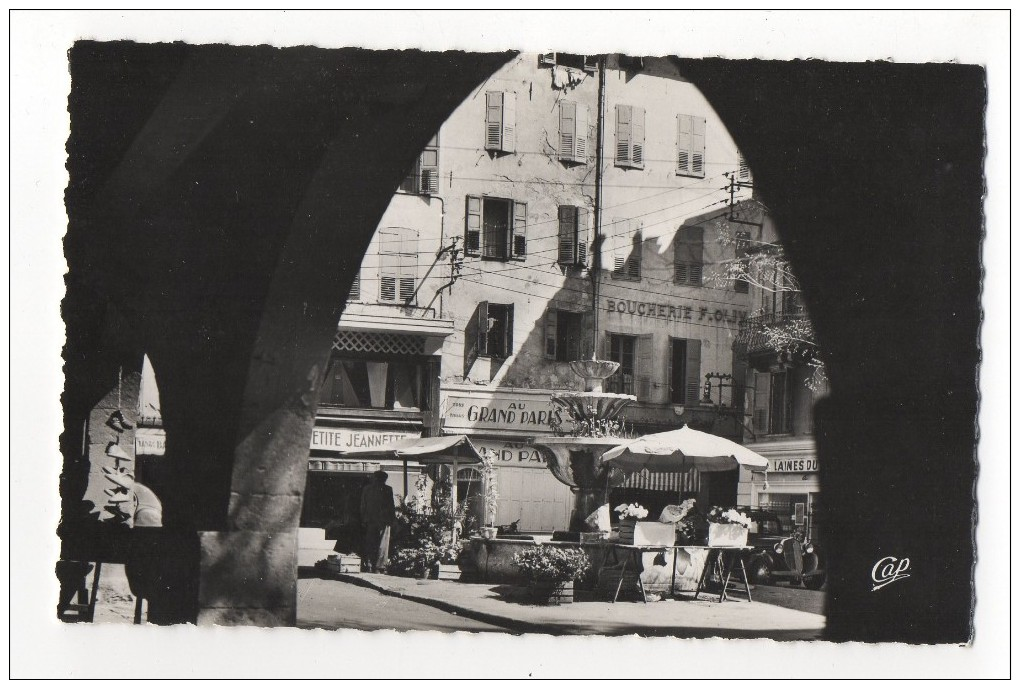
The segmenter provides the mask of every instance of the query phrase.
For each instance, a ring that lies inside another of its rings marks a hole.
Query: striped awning
[[[643,489],[658,491],[675,491],[679,493],[697,493],[700,489],[700,473],[696,468],[688,472],[651,472],[647,470],[641,470],[630,474],[621,486],[623,488]]]

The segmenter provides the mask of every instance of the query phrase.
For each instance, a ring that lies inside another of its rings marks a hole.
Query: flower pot
[[[537,604],[542,604],[557,605],[567,603],[573,603],[574,599],[574,585],[573,581],[563,581],[537,580],[529,583],[528,588],[530,599]]]
[[[457,565],[450,565],[438,564],[437,579],[440,580],[455,581],[460,579],[461,573],[461,568]]]
[[[711,522],[709,524],[708,540],[707,545],[710,547],[730,547],[743,546],[747,545],[748,535],[748,528],[738,524],[726,524]]]
[[[622,520],[619,525],[618,539],[620,543],[631,545],[634,543],[636,523],[636,520]]]
[[[495,527],[481,527],[480,531],[483,538],[489,540],[496,538],[498,529]]]

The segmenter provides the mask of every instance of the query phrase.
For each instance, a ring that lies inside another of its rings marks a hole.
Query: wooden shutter
[[[734,349],[732,355],[732,367],[731,372],[733,376],[732,383],[731,405],[736,409],[738,413],[745,413],[745,397],[746,375],[748,367],[748,361],[746,351],[738,349]]]
[[[706,119],[702,117],[692,117],[691,165],[691,174],[698,177],[705,177],[705,172],[706,125]]]
[[[511,153],[515,151],[516,102],[516,94],[513,92],[505,92],[503,95],[503,110],[502,115],[503,133],[501,143],[501,148],[503,152]]]
[[[637,336],[635,340],[635,368],[634,372],[635,378],[634,385],[636,397],[641,401],[650,401],[652,396],[652,378],[653,372],[652,349],[652,342],[653,336],[649,334]]]
[[[632,129],[631,127],[631,107],[627,105],[616,105],[616,112],[617,119],[616,130],[616,165],[628,166],[632,163],[631,154]]]
[[[674,282],[683,285],[702,286],[703,274],[703,245],[704,231],[702,227],[682,227],[676,237],[674,247]]]
[[[478,196],[467,195],[466,200],[465,247],[465,255],[480,255],[481,249],[482,205],[482,198]]]
[[[527,204],[523,202],[518,202],[514,201],[512,209],[512,223],[510,231],[510,239],[508,251],[511,259],[522,260],[526,259],[527,239],[526,235],[527,217]]]
[[[477,331],[475,339],[475,351],[477,356],[484,356],[488,355],[488,342],[489,324],[488,320],[489,312],[487,301],[480,301],[476,309],[476,323]]]
[[[687,175],[691,174],[691,151],[692,129],[692,116],[683,114],[677,116],[678,129],[677,127],[677,164],[676,173],[679,175]]]
[[[380,276],[380,301],[391,302],[396,301],[396,297],[397,277],[391,274],[384,274]]]
[[[632,111],[632,127],[631,158],[632,162],[635,167],[643,167],[644,161],[643,151],[645,146],[645,109],[638,107],[634,107]]]
[[[439,151],[437,147],[429,148],[427,146],[420,159],[419,181],[418,186],[419,192],[423,194],[434,194],[438,193],[439,174],[438,162],[439,164]]]
[[[359,270],[355,275],[348,296],[348,300],[353,301],[359,300],[361,295],[361,273]]]
[[[738,152],[738,164],[737,177],[739,181],[747,181],[751,179],[751,175],[749,166],[743,154]]]
[[[765,434],[768,432],[769,414],[770,374],[766,372],[756,372],[754,374],[754,391],[752,429],[755,434]]]
[[[589,212],[587,208],[579,207],[577,210],[576,240],[577,244],[576,264],[582,267],[586,265],[588,246],[588,234]]]
[[[514,353],[513,335],[514,317],[514,304],[505,305],[504,344],[504,357],[508,357]]]
[[[502,150],[503,132],[503,108],[504,92],[486,92],[485,148],[485,149],[498,151]]]
[[[587,106],[579,106],[576,111],[575,130],[575,147],[574,160],[579,163],[587,163],[587,146],[589,126],[589,110]]]
[[[548,309],[545,315],[544,330],[544,355],[546,359],[556,359],[557,349],[557,311]]]
[[[559,142],[559,160],[572,161],[576,160],[577,106],[575,102],[567,101],[561,101],[559,109],[560,111],[559,132],[560,136]]]
[[[700,401],[701,392],[700,383],[701,361],[701,340],[688,339],[686,342],[686,366],[685,375],[687,383],[685,398],[685,404],[690,405],[697,405]]]
[[[577,229],[577,207],[561,204],[558,208],[558,263],[568,265],[575,263],[575,240]]]
[[[580,347],[581,359],[594,358],[594,339],[592,330],[593,328],[593,312],[587,311],[582,314],[582,322]]]

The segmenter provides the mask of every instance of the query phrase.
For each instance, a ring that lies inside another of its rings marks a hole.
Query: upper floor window
[[[410,409],[426,409],[428,396],[427,366],[421,358],[380,358],[376,360],[345,356],[335,356],[331,359],[320,393],[320,404],[352,408]]]
[[[526,256],[526,246],[527,204],[509,199],[468,195],[466,201],[465,254],[500,260],[524,260]]]
[[[615,393],[636,395],[639,400],[644,401],[651,399],[652,382],[651,377],[652,367],[652,335],[628,335],[608,333],[606,341],[606,358],[620,364],[620,368],[606,380],[606,390]]]
[[[495,151],[510,153],[515,152],[516,96],[515,92],[495,91],[487,91],[486,96],[485,142],[485,149]]]
[[[753,180],[749,165],[746,160],[746,159],[742,153],[738,152],[738,165],[736,177],[738,181],[749,182]]]
[[[560,113],[559,130],[559,160],[577,163],[586,163],[589,122],[589,113],[587,107],[572,101],[561,101],[559,108]]]
[[[544,53],[539,56],[539,66],[560,66],[582,70],[592,73],[596,72],[598,67],[598,57],[594,55],[585,55],[556,52]]]
[[[677,146],[677,166],[676,173],[683,176],[700,177],[705,177],[705,142],[706,118],[681,114],[677,116],[678,123]]]
[[[437,133],[427,144],[412,171],[401,184],[399,188],[403,192],[431,195],[438,193],[439,183],[439,134]]]
[[[679,229],[674,242],[674,282],[681,285],[701,286],[703,277],[704,240],[704,231],[702,227],[694,226],[687,226]]]
[[[776,372],[755,372],[753,417],[752,427],[755,434],[787,434],[793,432],[793,401],[791,371],[783,370]]]
[[[412,229],[387,227],[379,230],[380,261],[379,266],[379,302],[412,304],[415,296],[417,287],[417,263],[418,233]]]
[[[558,254],[557,263],[565,265],[571,265],[584,266],[586,261],[588,237],[588,210],[582,207],[563,205],[558,207],[559,232],[558,237]]]
[[[621,104],[616,106],[616,165],[620,167],[643,168],[644,162],[645,130],[645,110],[639,107]]]
[[[590,325],[587,321],[588,315],[584,313],[555,310],[547,310],[545,318],[545,358],[560,361],[572,361],[592,356],[588,340],[589,334],[585,329]]]
[[[474,318],[470,319],[466,328],[468,351],[469,355],[503,359],[509,357],[513,352],[514,305],[510,304],[491,303],[487,301],[481,301],[476,308]]]
[[[641,279],[641,272],[642,250],[643,244],[641,232],[637,231],[633,236],[631,250],[629,254],[618,254],[614,255],[614,265],[612,273],[612,277],[617,279],[634,280],[636,281]]]

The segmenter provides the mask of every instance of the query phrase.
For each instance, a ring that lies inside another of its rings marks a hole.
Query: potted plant
[[[461,551],[461,546],[459,542],[454,542],[443,547],[439,554],[439,561],[435,568],[436,576],[437,580],[459,580],[461,575],[461,570],[458,561]]]
[[[715,505],[709,511],[706,518],[708,522],[708,547],[719,547],[742,546],[747,544],[748,534],[751,521],[749,517],[734,508],[724,508]]]
[[[573,582],[583,577],[591,567],[589,556],[582,550],[577,548],[562,548],[545,545],[540,545],[535,547],[526,549],[514,555],[513,562],[527,582],[530,596],[534,602],[546,604],[557,604],[573,602]]]
[[[496,515],[498,508],[498,494],[497,481],[494,462],[496,453],[490,452],[484,457],[482,470],[483,482],[484,508],[486,525],[479,530],[484,539],[494,539],[498,533],[495,524]]]
[[[648,510],[639,504],[630,503],[632,504],[622,504],[613,509],[617,514],[620,521],[619,528],[619,540],[624,543],[633,543],[636,522],[648,516]]]

